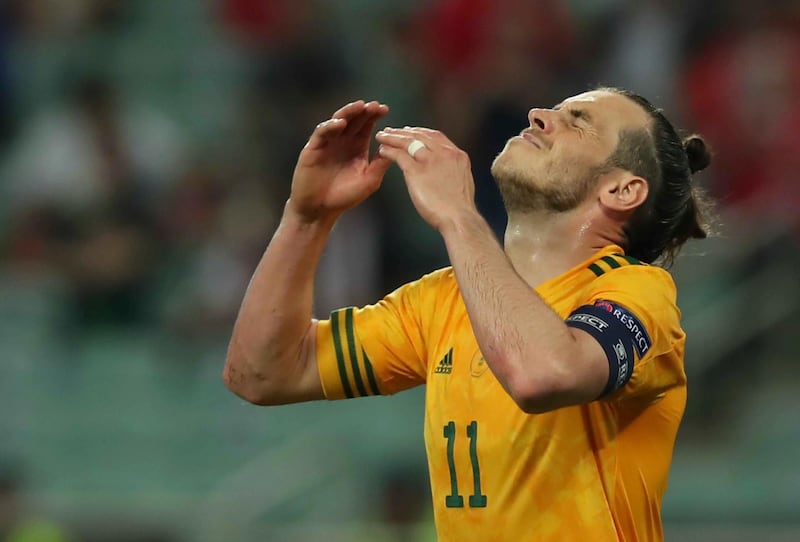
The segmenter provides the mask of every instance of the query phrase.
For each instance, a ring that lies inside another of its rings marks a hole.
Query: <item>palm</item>
[[[369,144],[371,133],[377,120],[389,110],[374,102],[367,104],[357,102],[341,108],[331,120],[318,126],[301,153],[295,170],[292,185],[292,203],[302,214],[314,218],[326,214],[338,214],[360,203],[377,189],[389,164],[386,160],[379,157],[369,161]]]
[[[315,149],[305,148],[300,156],[295,173],[297,195],[305,198],[316,199],[318,204],[334,208],[345,206],[357,199],[369,188],[370,180],[367,175],[368,157],[366,152],[356,148],[348,148],[353,142],[349,140],[333,140],[323,147]]]

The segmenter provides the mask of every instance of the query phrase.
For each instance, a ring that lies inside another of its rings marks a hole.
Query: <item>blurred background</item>
[[[421,388],[395,397],[264,409],[246,404],[225,390],[221,381],[226,343],[245,286],[280,217],[296,156],[314,126],[342,104],[356,98],[378,99],[392,106],[385,125],[426,125],[442,130],[472,156],[480,208],[499,234],[506,218],[487,168],[505,140],[525,126],[529,107],[550,105],[599,84],[628,87],[664,108],[677,126],[704,134],[716,153],[712,167],[696,179],[720,201],[721,236],[688,246],[674,268],[688,341],[689,406],[678,440],[664,512],[667,541],[800,541],[800,373],[797,369],[800,287],[800,2],[788,1],[550,0],[4,0],[0,7],[0,540],[18,542],[105,541],[433,541],[422,432],[423,394]],[[337,307],[370,303],[409,279],[448,263],[441,239],[413,211],[400,176],[393,169],[377,195],[340,221],[324,257],[317,292],[318,317]]]

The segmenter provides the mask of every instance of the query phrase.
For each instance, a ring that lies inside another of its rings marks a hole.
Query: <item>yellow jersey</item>
[[[589,331],[602,342],[610,361],[609,387],[599,400],[540,414],[527,414],[518,407],[495,378],[479,350],[452,268],[442,269],[401,287],[373,306],[340,309],[318,325],[316,353],[326,398],[335,399],[394,393],[427,383],[424,434],[430,474],[436,529],[440,541],[552,541],[663,541],[660,507],[666,487],[673,446],[686,401],[686,381],[683,363],[685,335],[681,328],[674,282],[666,271],[625,256],[619,246],[608,246],[581,264],[535,288],[543,300],[570,325]],[[611,329],[611,339],[602,338]]]

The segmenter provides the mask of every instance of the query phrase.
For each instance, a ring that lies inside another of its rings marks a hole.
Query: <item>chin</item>
[[[504,168],[509,168],[515,171],[515,176],[531,169],[538,161],[538,156],[534,151],[538,150],[525,140],[519,137],[515,137],[507,141],[503,149],[496,157],[492,165],[492,171],[497,167]]]
[[[507,145],[500,154],[499,153],[492,163],[490,171],[494,177],[512,175],[516,176],[519,174],[515,171],[520,168],[515,167],[515,161]]]
[[[531,173],[531,167],[524,167],[521,163],[520,157],[514,155],[515,153],[507,147],[495,158],[491,166],[490,172],[498,184],[503,184],[508,181],[516,183],[529,184],[534,184]]]

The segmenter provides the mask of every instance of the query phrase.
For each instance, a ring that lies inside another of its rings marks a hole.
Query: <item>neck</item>
[[[559,213],[548,211],[518,212],[510,213],[504,239],[505,251],[517,273],[532,287],[536,287],[547,280],[561,274],[574,267],[602,248],[615,242],[610,235],[605,235],[602,228],[598,228],[602,222],[584,208],[578,208],[571,211]]]

